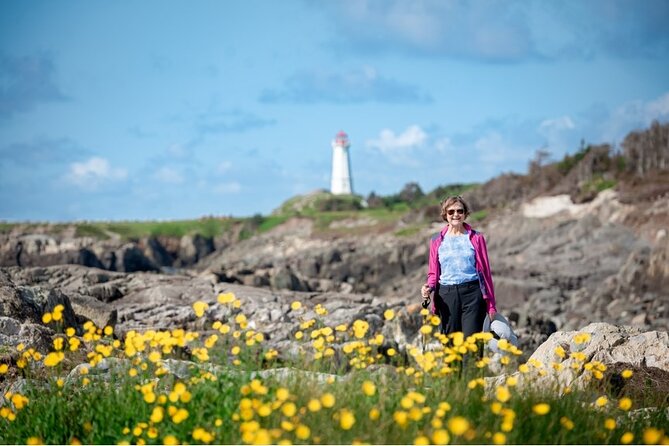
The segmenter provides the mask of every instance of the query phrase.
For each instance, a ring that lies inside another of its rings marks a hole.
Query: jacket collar
[[[466,230],[470,233],[470,237],[474,232],[470,224],[464,223],[463,225]],[[449,229],[449,225],[448,224],[441,230],[440,235],[440,237],[443,238],[448,230]]]

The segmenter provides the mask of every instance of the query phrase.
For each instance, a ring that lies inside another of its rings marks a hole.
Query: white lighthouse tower
[[[332,142],[333,155],[332,162],[331,193],[337,195],[352,193],[352,183],[350,171],[350,161],[348,151],[350,145],[348,136],[345,132],[340,131]]]

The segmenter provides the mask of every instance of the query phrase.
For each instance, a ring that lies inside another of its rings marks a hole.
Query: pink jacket
[[[488,256],[486,244],[483,234],[476,231],[469,225],[465,223],[464,226],[469,233],[469,237],[475,251],[475,256],[476,270],[478,271],[482,294],[487,303],[487,308],[489,312],[492,308],[496,310],[494,288]],[[438,281],[441,274],[441,269],[438,254],[438,249],[449,227],[447,224],[439,233],[431,239],[428,266],[427,285],[438,294]],[[432,313],[436,313],[436,308],[435,299],[432,299]]]

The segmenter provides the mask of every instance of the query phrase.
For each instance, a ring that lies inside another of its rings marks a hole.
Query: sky
[[[397,194],[407,182],[417,182],[425,192],[445,184],[483,182],[505,172],[524,173],[537,150],[548,150],[555,161],[579,149],[582,140],[590,144],[608,143],[617,149],[627,133],[669,118],[669,2],[665,0],[381,0],[69,1],[8,0],[0,2],[0,221],[161,220],[268,214],[291,196],[329,188],[332,152],[331,141],[340,129],[348,133],[354,193]]]

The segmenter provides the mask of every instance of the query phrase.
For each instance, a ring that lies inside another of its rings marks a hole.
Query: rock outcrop
[[[577,331],[560,331],[552,334],[547,341],[540,345],[527,361],[530,371],[526,373],[516,372],[512,374],[518,381],[518,386],[536,386],[564,392],[569,389],[582,388],[605,377],[609,384],[621,390],[626,386],[646,388],[645,380],[652,376],[656,387],[653,391],[669,392],[669,334],[665,331],[643,331],[638,328],[629,326],[618,326],[606,323],[592,323]],[[488,379],[488,387],[493,388],[507,381],[507,374]],[[625,370],[632,371],[631,376],[624,377],[621,372]]]

